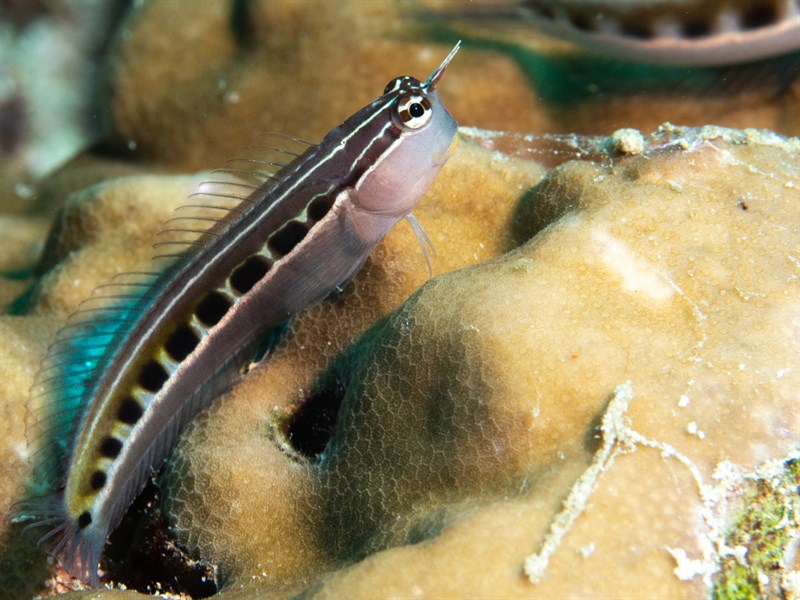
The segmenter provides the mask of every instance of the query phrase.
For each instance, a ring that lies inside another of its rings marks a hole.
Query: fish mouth
[[[450,158],[459,142],[459,137],[456,133],[453,138],[453,139],[447,150],[441,153],[436,159],[433,166],[440,167]]]
[[[453,139],[453,140],[450,145],[445,154],[446,158],[447,157],[451,156],[459,142],[459,138],[458,134],[456,134]]]

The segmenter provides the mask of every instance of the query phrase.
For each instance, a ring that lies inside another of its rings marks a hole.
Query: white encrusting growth
[[[539,552],[532,554],[525,560],[524,571],[532,583],[538,583],[547,569],[550,559],[585,508],[588,500],[602,475],[612,464],[616,456],[624,446],[630,444],[632,430],[625,424],[624,419],[633,396],[632,384],[629,380],[618,387],[603,417],[601,426],[603,445],[595,455],[592,464],[577,480],[564,503],[564,508],[554,519]]]

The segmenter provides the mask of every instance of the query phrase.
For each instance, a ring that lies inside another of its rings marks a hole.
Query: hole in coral
[[[342,381],[337,378],[331,378],[331,380],[308,396],[299,408],[291,414],[284,426],[285,438],[293,449],[302,456],[311,459],[317,458],[323,453],[331,438],[345,393],[345,386]]]
[[[230,28],[238,45],[244,49],[251,49],[256,39],[256,33],[254,25],[255,21],[252,14],[252,0],[235,0],[231,3],[230,12]]]
[[[127,588],[150,594],[176,594],[193,598],[205,598],[216,594],[218,590],[217,576],[213,567],[198,561],[186,554],[169,534],[165,518],[161,510],[160,491],[154,478],[150,478],[142,492],[130,507],[117,529],[110,535],[104,551],[103,567],[106,572],[104,580],[124,584]]]

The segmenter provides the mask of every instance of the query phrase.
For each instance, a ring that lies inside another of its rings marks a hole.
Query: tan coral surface
[[[705,597],[724,546],[724,500],[737,486],[708,487],[729,463],[746,474],[797,452],[800,435],[800,290],[798,142],[758,132],[666,130],[649,139],[646,155],[568,163],[545,174],[542,165],[491,151],[503,145],[491,136],[467,135],[416,213],[437,248],[432,281],[410,227],[394,229],[347,291],[302,314],[274,355],[191,426],[167,469],[164,505],[183,545],[221,568],[228,597],[282,596],[303,590],[308,597],[623,596]],[[258,132],[283,131],[315,139],[380,92],[388,79],[403,72],[424,78],[445,55],[456,36],[438,29],[448,43],[422,43],[427,31],[390,2],[212,1],[187,12],[185,2],[154,0],[137,3],[115,40],[107,85],[109,139],[31,190],[1,182],[0,261],[0,303],[27,316],[0,316],[0,440],[0,565],[0,596],[30,597],[51,568],[7,517],[29,475],[23,421],[32,376],[55,330],[91,291],[117,273],[147,266],[153,237],[202,176],[160,176],[222,165]],[[441,84],[442,97],[460,123],[516,131],[602,131],[622,126],[647,130],[663,120],[768,127],[798,132],[797,82],[778,96],[690,98],[681,94],[617,96],[546,106],[525,68],[526,55],[489,42],[480,51],[466,43]],[[299,455],[285,436],[285,424],[311,393],[338,381],[346,394],[333,440],[321,464]],[[522,148],[517,154],[556,164],[588,154]],[[615,437],[597,427],[617,406]],[[55,228],[38,264],[45,226],[57,211]],[[527,577],[546,556],[550,560],[535,586]],[[88,597],[134,597],[132,592],[83,593]],[[786,566],[786,582],[799,571],[798,554]],[[232,28],[234,9],[246,7],[243,21]]]
[[[704,593],[700,575],[681,582],[670,548],[682,550],[708,572],[706,544],[719,523],[703,520],[701,490],[724,459],[749,469],[797,450],[798,426],[798,207],[797,143],[742,133],[708,141],[695,131],[690,137],[662,150],[621,160],[612,167],[577,161],[555,169],[535,189],[526,207],[532,216],[540,204],[557,203],[574,209],[524,245],[498,259],[433,279],[337,363],[349,383],[332,443],[321,465],[305,465],[287,456],[269,435],[270,419],[309,389],[307,379],[289,379],[306,342],[291,339],[269,362],[192,425],[169,468],[170,504],[183,540],[207,557],[217,559],[234,588],[255,578],[255,587],[301,579],[377,550],[360,563],[327,576],[311,589],[316,597],[422,596],[473,595],[483,597],[625,596],[696,597]],[[607,472],[586,510],[556,551],[536,588],[521,573],[525,556],[539,549],[551,520],[600,442],[596,425],[616,387],[627,380],[633,390],[626,422],[638,436]]]
[[[165,477],[166,504],[182,544],[220,566],[230,597],[297,592],[321,576],[306,592],[321,597],[428,596],[630,596],[645,590],[657,597],[698,597],[718,560],[712,549],[725,525],[706,488],[725,460],[746,471],[796,451],[798,432],[798,197],[797,143],[766,134],[666,129],[649,139],[646,153],[604,162],[569,162],[549,172],[515,210],[513,199],[542,176],[537,166],[463,142],[419,210],[440,250],[436,270],[462,269],[432,279],[395,313],[345,348],[371,321],[391,311],[425,279],[425,266],[411,232],[396,229],[345,293],[303,313],[271,359],[194,422],[180,444]],[[150,213],[157,203],[179,203],[192,178],[129,177],[86,190],[62,214],[62,236],[88,240],[77,247],[50,242],[62,255],[38,297],[38,313],[63,315],[81,295],[69,290],[105,280],[107,267],[133,269],[140,258],[126,250],[155,234],[157,219],[128,219],[115,244],[102,232],[122,209]],[[333,372],[347,383],[333,440],[320,464],[297,455],[280,426],[315,386],[319,371],[334,360]],[[6,317],[5,357],[12,411],[25,404],[18,377],[29,380],[53,321]],[[534,587],[525,576],[526,558],[548,548],[564,500],[570,494],[570,520]],[[596,428],[624,382],[630,391],[613,440]],[[539,232],[510,253],[510,230]],[[470,192],[483,188],[493,210],[483,214]],[[614,447],[588,479],[605,443]],[[484,232],[495,246],[481,248]],[[22,445],[19,428],[8,433]]]
[[[411,74],[424,80],[446,53],[447,43],[434,46],[418,41],[433,32],[453,45],[463,30],[416,17],[403,2],[315,2],[311,0],[258,0],[246,3],[222,0],[195,5],[190,12],[183,1],[151,0],[139,4],[117,37],[107,83],[111,149],[128,159],[184,169],[210,168],[237,154],[253,132],[281,131],[316,140],[354,110],[353,98],[370,98],[387,83],[387,74]],[[629,95],[612,88],[597,92],[593,77],[621,80],[620,86],[631,78],[627,67],[597,65],[597,73],[570,74],[570,62],[549,64],[548,55],[501,43],[479,41],[502,32],[491,28],[476,37],[470,29],[463,31],[467,46],[449,68],[440,95],[459,123],[493,130],[606,134],[623,126],[649,131],[666,121],[698,126],[712,123],[725,126],[769,128],[791,136],[800,133],[800,117],[795,109],[800,91],[800,81],[775,89],[769,71],[708,75],[705,88],[672,86],[651,91],[646,87]],[[182,23],[165,36],[164,23]],[[564,89],[559,98],[550,97],[552,88]],[[735,86],[753,79],[755,83],[740,90]],[[733,79],[732,89],[725,91],[723,84]]]

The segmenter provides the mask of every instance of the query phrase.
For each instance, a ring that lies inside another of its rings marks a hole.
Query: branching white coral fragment
[[[621,446],[627,442],[627,435],[631,430],[623,421],[633,395],[631,382],[628,381],[616,388],[614,395],[603,417],[601,426],[603,445],[596,454],[590,467],[578,478],[564,504],[564,508],[554,519],[540,551],[531,555],[525,560],[524,571],[532,583],[538,583],[546,570],[550,559],[560,544],[563,538],[583,511],[600,477],[612,463]]]
[[[564,507],[551,524],[540,551],[529,556],[524,563],[524,571],[532,583],[538,583],[546,570],[550,559],[566,534],[583,511],[600,478],[612,464],[617,454],[622,451],[631,451],[638,445],[659,450],[664,458],[674,457],[688,469],[696,483],[704,506],[704,519],[713,534],[700,540],[703,551],[703,560],[690,559],[682,549],[667,549],[678,562],[675,572],[678,577],[690,579],[697,575],[703,575],[706,583],[710,585],[710,578],[717,569],[717,554],[715,544],[710,541],[721,538],[711,514],[719,501],[718,493],[703,483],[702,476],[697,466],[686,456],[669,444],[648,438],[635,431],[627,422],[626,415],[633,396],[632,383],[628,381],[616,388],[603,417],[601,425],[603,444],[596,454],[589,468],[578,478],[564,503]]]

